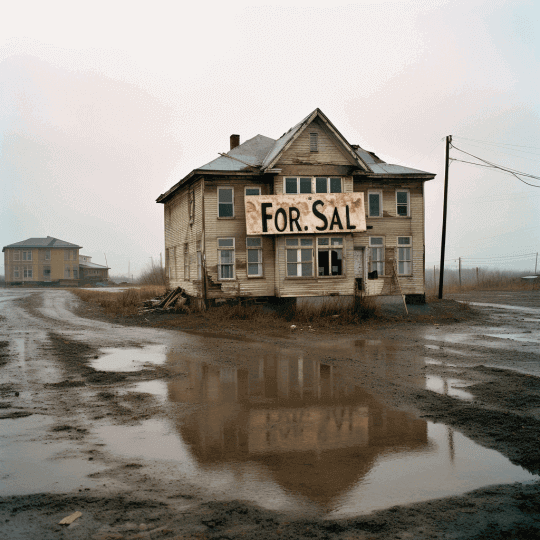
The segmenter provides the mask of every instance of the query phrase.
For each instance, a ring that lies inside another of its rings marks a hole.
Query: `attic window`
[[[310,133],[310,151],[313,152],[318,152],[318,133],[314,132],[316,133]]]

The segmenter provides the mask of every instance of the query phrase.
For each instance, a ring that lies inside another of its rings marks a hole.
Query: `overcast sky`
[[[107,259],[112,274],[127,273],[128,261],[135,275],[163,250],[163,207],[154,200],[185,175],[229,149],[229,134],[240,133],[242,142],[260,133],[276,139],[318,106],[350,142],[376,152],[383,160],[437,173],[437,178],[426,185],[426,263],[431,266],[439,259],[444,175],[444,136],[453,134],[456,147],[496,163],[540,176],[540,39],[538,31],[539,1],[430,1],[324,3],[320,2],[231,2],[208,3],[97,1],[90,3],[20,1],[3,6],[0,28],[0,246],[47,234],[77,244],[100,265]],[[482,258],[463,262],[534,271],[534,253],[540,250],[540,191],[504,173],[456,162],[450,168],[447,258]],[[453,149],[451,157],[475,161]],[[490,259],[517,255],[523,258]]]

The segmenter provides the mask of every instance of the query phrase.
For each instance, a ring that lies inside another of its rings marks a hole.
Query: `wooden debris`
[[[82,516],[82,512],[78,511],[62,519],[58,524],[61,525],[68,525],[75,521],[77,519]]]

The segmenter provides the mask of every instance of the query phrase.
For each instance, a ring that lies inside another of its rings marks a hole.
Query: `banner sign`
[[[248,235],[316,234],[325,233],[350,233],[366,231],[364,201],[362,193],[337,193],[325,194],[303,194],[255,195],[245,197],[246,225]]]

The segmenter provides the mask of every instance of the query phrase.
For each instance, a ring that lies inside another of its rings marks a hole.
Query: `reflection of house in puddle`
[[[361,480],[369,471],[379,455],[420,449],[427,450],[427,423],[406,413],[387,409],[362,389],[348,381],[345,373],[337,368],[317,361],[276,354],[269,354],[252,361],[247,369],[220,367],[194,362],[185,363],[186,378],[169,383],[169,398],[175,401],[207,404],[178,424],[179,431],[200,464],[209,466],[229,462],[259,462],[270,470],[274,479],[288,491],[298,493],[325,505]]]

